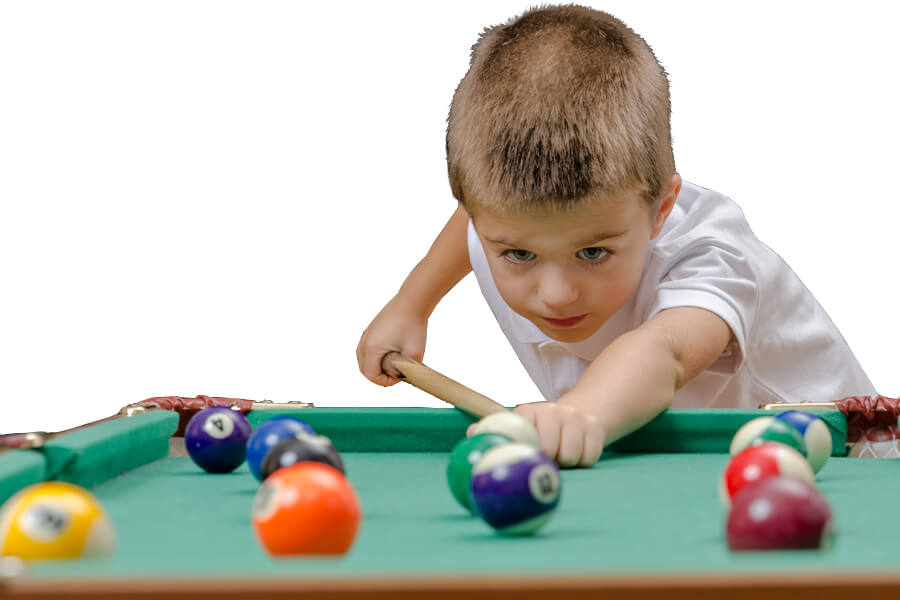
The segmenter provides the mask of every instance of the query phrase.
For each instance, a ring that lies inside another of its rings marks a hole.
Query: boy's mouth
[[[557,328],[568,328],[573,327],[578,324],[584,319],[586,315],[582,315],[564,319],[553,319],[544,317],[544,320],[550,325]]]

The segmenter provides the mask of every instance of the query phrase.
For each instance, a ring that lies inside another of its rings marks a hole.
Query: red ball
[[[333,555],[346,553],[353,544],[360,522],[360,507],[355,491],[340,471],[326,464],[315,462],[302,462],[278,470],[271,474],[260,487],[255,497],[252,510],[252,522],[260,543],[271,555]]]
[[[736,496],[727,521],[727,539],[730,550],[762,550],[817,549],[830,535],[832,519],[830,509],[821,494],[809,483],[785,476],[771,476],[746,487]]]
[[[731,458],[724,471],[720,483],[720,494],[723,504],[728,508],[736,495],[746,486],[768,477],[778,475],[786,475],[813,484],[814,474],[807,460],[797,451],[783,444],[771,442],[767,442],[762,444],[748,447]]]

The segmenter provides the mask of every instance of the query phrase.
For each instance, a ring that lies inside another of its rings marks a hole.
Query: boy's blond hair
[[[470,211],[480,206],[502,213],[567,210],[586,198],[606,198],[639,185],[642,195],[651,206],[663,196],[675,168],[671,145],[669,88],[666,73],[645,41],[617,18],[579,5],[534,8],[504,24],[486,29],[472,48],[470,67],[454,94],[448,119],[447,154],[449,177],[454,196]]]

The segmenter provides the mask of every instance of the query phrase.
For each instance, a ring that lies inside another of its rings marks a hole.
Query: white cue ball
[[[491,414],[479,421],[475,426],[472,435],[491,433],[502,435],[514,441],[526,444],[540,450],[540,440],[537,430],[527,419],[511,411],[504,411]]]

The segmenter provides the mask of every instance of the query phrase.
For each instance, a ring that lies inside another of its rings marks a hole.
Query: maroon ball
[[[727,522],[727,537],[730,550],[766,550],[811,549],[819,548],[830,533],[831,523],[831,512],[825,500],[815,487],[792,477],[778,475],[765,478],[744,488],[735,496]]]

